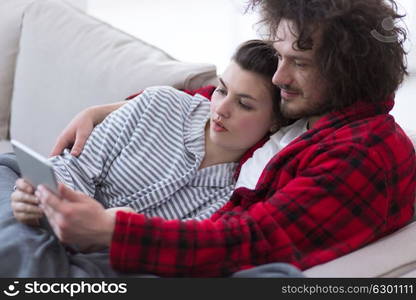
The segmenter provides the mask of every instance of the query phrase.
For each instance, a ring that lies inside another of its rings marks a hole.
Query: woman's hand
[[[96,125],[102,122],[106,116],[126,103],[125,101],[111,104],[90,107],[77,114],[58,137],[56,141],[50,156],[55,156],[61,154],[65,148],[71,148],[71,154],[78,157],[81,153],[88,138]]]
[[[16,190],[12,193],[11,198],[11,205],[15,218],[20,222],[27,225],[34,226],[39,226],[40,220],[44,215],[42,210],[39,206],[40,201],[34,194],[34,190],[32,186],[22,179],[18,179],[16,182]]]

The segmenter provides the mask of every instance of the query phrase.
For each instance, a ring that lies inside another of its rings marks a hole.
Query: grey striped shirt
[[[83,192],[101,202],[106,208],[113,207],[128,206],[139,212],[151,216],[158,216],[168,219],[207,218],[227,202],[232,193],[235,183],[233,176],[237,163],[219,164],[199,170],[205,152],[204,129],[209,117],[210,105],[208,100],[200,95],[192,96],[169,87],[155,87],[147,89],[140,95],[107,117],[100,125],[96,127],[88,140],[82,153],[78,158],[70,155],[67,149],[62,155],[51,158],[58,179],[72,188]]]

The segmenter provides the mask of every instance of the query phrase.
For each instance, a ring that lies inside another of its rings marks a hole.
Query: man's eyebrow
[[[237,94],[237,95],[242,98],[247,98],[252,100],[257,101],[257,99],[250,95],[248,94],[241,93]],[[222,78],[219,78],[220,83],[227,89],[227,87],[225,83]]]
[[[284,55],[287,57],[294,60],[301,60],[311,62],[313,62],[313,59],[306,57],[305,57],[301,55],[291,54],[287,54],[289,55]],[[275,48],[276,55],[281,55],[279,51]]]
[[[287,57],[291,58],[289,59],[298,60],[310,62],[314,62],[313,61],[312,59],[301,56],[293,55],[287,55]]]

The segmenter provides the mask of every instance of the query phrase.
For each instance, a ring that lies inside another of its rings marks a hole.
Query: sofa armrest
[[[362,277],[366,278],[371,277],[396,277],[407,276],[416,272],[416,222],[413,222],[403,228],[365,247],[332,261],[314,267],[305,271],[304,274],[308,277]]]

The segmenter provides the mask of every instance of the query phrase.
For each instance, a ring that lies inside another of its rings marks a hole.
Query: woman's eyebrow
[[[242,98],[246,98],[256,101],[258,100],[254,97],[248,94],[240,93],[236,95]],[[219,80],[222,86],[223,85],[227,90],[227,87],[225,83],[222,78],[219,78]]]
[[[227,88],[227,85],[225,83],[222,78],[219,78],[220,83],[226,88]]]

